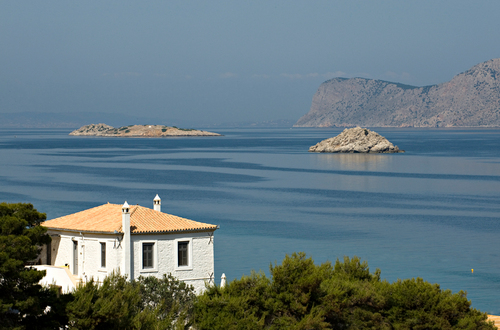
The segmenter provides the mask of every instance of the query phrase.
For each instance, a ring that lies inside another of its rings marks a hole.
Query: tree
[[[0,318],[4,321],[0,323],[0,328],[27,328],[34,329],[49,326],[56,326],[61,316],[55,311],[59,309],[59,303],[54,299],[56,295],[55,291],[41,287],[38,283],[45,275],[45,271],[38,271],[33,268],[25,267],[29,262],[35,260],[39,256],[41,246],[50,242],[51,238],[46,233],[47,229],[40,225],[46,218],[45,214],[37,211],[32,204],[19,203],[15,204],[0,203]],[[48,312],[47,306],[51,306],[52,311]]]
[[[134,281],[129,281],[126,277],[116,273],[112,273],[100,284],[92,279],[83,285],[77,288],[74,294],[75,299],[67,305],[68,323],[71,328],[78,329],[188,329],[192,323],[192,308],[196,297],[192,287],[181,282],[169,275],[160,279],[153,277],[141,277]]]
[[[324,310],[321,306],[321,299],[324,294],[321,286],[324,279],[330,277],[332,273],[332,267],[330,263],[325,263],[319,266],[315,265],[312,258],[306,258],[305,253],[295,253],[290,256],[286,256],[281,265],[270,265],[270,272],[272,279],[270,286],[271,294],[273,298],[272,311],[272,317],[270,321],[271,328],[276,328],[321,329],[328,328],[328,324],[325,321],[325,314]]]
[[[126,277],[113,273],[110,276],[106,277],[101,285],[92,278],[86,283],[78,287],[74,293],[74,300],[67,305],[67,311],[70,327],[76,329],[136,329],[147,328],[154,320],[152,315],[149,309],[143,310],[142,307],[139,287],[127,281]]]
[[[441,290],[439,285],[426,282],[422,278],[413,279],[399,280],[391,284],[385,282],[381,284],[380,290],[385,297],[386,301],[385,308],[383,312],[386,319],[397,328],[406,329],[492,329],[485,321],[487,317],[486,314],[470,307],[471,303],[466,298],[466,293],[461,291],[456,294],[452,294],[450,290]]]
[[[194,304],[196,297],[193,287],[175,278],[171,274],[165,275],[160,279],[153,276],[144,277],[142,276],[136,280],[139,290],[141,298],[141,305],[145,308],[149,308],[153,311],[156,321],[155,329],[189,329],[193,323]]]
[[[453,295],[450,290],[442,291],[437,284],[431,284],[420,279],[405,280],[389,283],[380,279],[380,270],[370,273],[367,262],[355,257],[351,258],[345,257],[343,262],[337,260],[334,266],[327,262],[318,266],[303,253],[295,253],[290,256],[286,256],[282,263],[270,266],[271,280],[262,273],[244,276],[239,280],[232,281],[224,288],[214,286],[208,288],[195,305],[195,326],[200,329],[381,329],[496,329],[491,323],[487,322],[487,315],[472,308],[463,291]]]
[[[239,280],[232,281],[224,288],[214,286],[208,287],[204,294],[199,297],[195,306],[195,324],[198,329],[329,329],[329,325],[325,320],[325,314],[321,304],[321,298],[324,293],[321,287],[322,281],[332,273],[333,269],[329,263],[318,266],[303,253],[295,253],[290,256],[286,256],[281,265],[270,265],[271,280],[265,274],[252,272],[251,276],[244,276]]]
[[[273,301],[269,288],[270,286],[270,280],[262,273],[258,273],[252,272],[251,276],[244,276],[239,280],[235,280],[229,283],[226,287],[222,288],[217,286],[208,286],[203,295],[199,296],[195,304],[195,329],[262,329],[269,323]]]
[[[380,313],[384,308],[385,298],[378,290],[378,285],[380,282],[380,271],[378,268],[374,274],[370,273],[368,265],[366,261],[362,262],[358,257],[354,256],[353,258],[345,257],[342,263],[337,258],[332,275],[324,279],[322,286],[324,293],[321,303],[325,311],[325,319],[330,325],[335,325],[340,329],[354,329],[361,328],[390,329],[387,322]]]

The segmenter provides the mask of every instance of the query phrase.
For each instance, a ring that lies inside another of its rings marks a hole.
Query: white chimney
[[[220,288],[224,288],[226,285],[226,277],[224,273],[223,273],[221,277]]]
[[[160,212],[161,212],[161,200],[158,194],[157,194],[153,201],[154,206],[154,210]]]
[[[124,256],[123,261],[123,274],[127,276],[131,279],[132,278],[131,269],[131,244],[130,221],[130,208],[126,200],[122,207],[122,230],[124,234],[123,241]]]

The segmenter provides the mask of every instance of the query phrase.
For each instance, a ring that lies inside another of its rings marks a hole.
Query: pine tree
[[[55,326],[64,321],[64,307],[60,311],[60,300],[56,300],[56,292],[47,288],[44,288],[37,283],[45,276],[45,271],[39,271],[26,265],[38,257],[42,245],[50,242],[52,238],[46,233],[47,229],[40,225],[46,218],[45,214],[37,211],[32,204],[19,203],[15,204],[0,203],[0,320],[0,328],[36,329]]]

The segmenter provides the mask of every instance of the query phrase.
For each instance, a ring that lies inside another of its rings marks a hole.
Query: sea
[[[198,221],[220,225],[214,236],[216,283],[224,272],[229,281],[261,270],[268,275],[270,265],[279,264],[288,253],[304,252],[318,264],[355,256],[367,261],[371,271],[379,267],[383,279],[390,281],[419,277],[453,292],[466,291],[473,307],[500,316],[500,129],[453,129],[379,128],[373,129],[407,152],[395,154],[325,154],[308,152],[309,147],[342,131],[338,128],[237,128],[216,130],[222,137],[125,138],[85,137],[68,136],[70,129],[0,129],[0,202],[30,202],[50,219],[107,203],[128,203],[151,207],[156,193],[162,198],[162,211]]]

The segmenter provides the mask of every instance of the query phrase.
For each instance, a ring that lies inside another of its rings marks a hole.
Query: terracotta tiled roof
[[[43,222],[43,226],[53,229],[60,229],[90,232],[108,232],[112,233],[116,231],[122,232],[122,205],[108,203],[100,206],[65,216]],[[217,229],[216,225],[198,222],[146,208],[138,205],[130,206],[130,221],[132,234],[147,233],[156,233],[186,231],[209,231]]]

